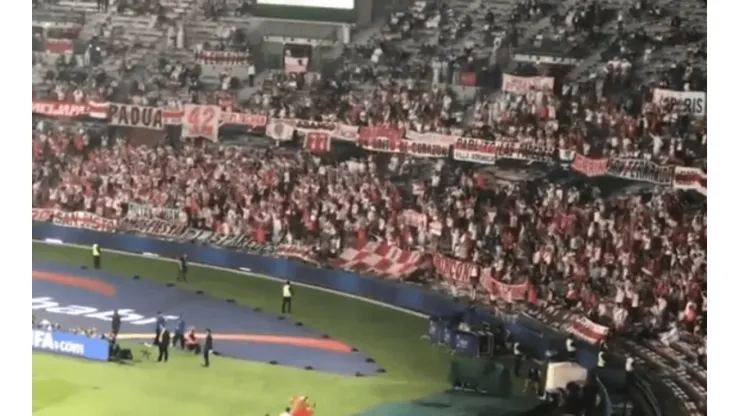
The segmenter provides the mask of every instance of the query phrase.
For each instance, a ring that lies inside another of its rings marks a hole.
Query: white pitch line
[[[340,291],[319,286],[302,283],[291,280],[291,283],[297,286],[341,296],[397,311],[405,313],[420,318],[429,318],[429,315],[380,301]],[[278,282],[284,282],[286,279],[277,278],[269,275],[253,272],[245,268],[240,268],[240,270],[217,266],[194,262],[192,262],[195,266],[215,270],[263,279]],[[178,260],[160,257],[154,253],[147,252],[143,253],[138,253],[109,249],[105,249],[106,252],[166,262],[176,262]],[[48,245],[63,246],[71,247],[81,249],[86,249],[90,247],[78,244],[66,243],[59,240],[48,241],[42,240],[32,239],[32,242]]]

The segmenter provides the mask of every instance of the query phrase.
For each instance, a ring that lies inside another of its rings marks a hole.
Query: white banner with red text
[[[518,76],[507,74],[503,74],[502,85],[502,90],[508,92],[523,94],[532,91],[552,92],[554,88],[554,78],[550,77],[536,76],[528,77]]]
[[[595,323],[584,317],[573,317],[567,327],[567,331],[575,336],[584,340],[592,344],[596,345],[605,340],[609,332],[609,328],[605,326]]]
[[[193,138],[200,137],[209,139],[215,142],[218,140],[218,132],[221,120],[221,107],[213,105],[206,105],[186,104],[183,109],[182,128],[181,138]]]
[[[707,197],[707,174],[698,168],[676,166],[675,169],[673,181],[673,188],[685,190],[693,190],[698,192]]]
[[[470,262],[456,259],[435,253],[432,258],[432,263],[435,270],[444,280],[456,285],[469,286],[478,283],[486,289],[492,301],[519,302],[527,300],[529,286],[527,283],[509,284],[499,281],[493,277],[490,268],[482,268]],[[479,275],[479,281],[476,282],[475,272],[480,271]]]
[[[245,52],[208,50],[208,51],[195,52],[195,59],[197,63],[201,65],[218,66],[230,67],[239,66],[245,66],[248,64],[249,54]]]
[[[37,221],[51,221],[55,224],[65,226],[108,232],[112,232],[116,230],[118,225],[118,221],[106,218],[93,213],[81,211],[75,212],[69,212],[55,209],[39,208],[32,208],[32,220]]]
[[[671,108],[680,113],[690,114],[696,116],[705,116],[707,107],[706,92],[696,91],[677,91],[657,88],[653,90],[653,103],[662,106],[666,106]]]
[[[371,127],[362,127],[360,130],[357,144],[363,148],[372,151],[400,154],[424,158],[445,158],[449,156],[450,150],[450,145],[439,143],[433,143],[416,140],[406,140],[404,137],[404,131],[396,128],[385,126],[375,126]]]

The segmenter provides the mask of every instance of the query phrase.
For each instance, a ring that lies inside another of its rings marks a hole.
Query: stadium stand
[[[106,230],[121,229],[222,245],[403,280],[421,282],[456,295],[492,304],[519,302],[544,321],[570,323],[563,328],[594,345],[607,338],[651,373],[642,381],[659,400],[663,414],[706,415],[706,2],[685,0],[526,1],[414,2],[392,12],[386,19],[344,43],[341,28],[317,23],[294,24],[254,18],[243,4],[168,0],[146,10],[118,3],[104,14],[92,2],[63,1],[34,8],[34,26],[40,28],[34,48],[34,218]],[[191,128],[192,106],[210,105],[220,122],[208,131]],[[76,42],[71,54],[45,46],[52,26]],[[154,115],[137,123],[109,112],[122,102]],[[308,38],[316,47],[287,50],[284,39]],[[101,48],[99,59],[88,50]]]

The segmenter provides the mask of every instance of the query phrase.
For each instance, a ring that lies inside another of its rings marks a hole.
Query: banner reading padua
[[[122,104],[110,103],[108,107],[109,115],[109,124],[117,126],[144,128],[156,130],[163,130],[164,126],[161,108]]]
[[[202,105],[186,104],[183,109],[182,128],[182,138],[190,138],[201,137],[209,139],[215,142],[218,140],[218,133],[221,117],[221,107],[210,105]]]

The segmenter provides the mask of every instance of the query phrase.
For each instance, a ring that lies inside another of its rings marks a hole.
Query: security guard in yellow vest
[[[94,269],[100,269],[101,267],[101,252],[98,244],[96,243],[92,245],[92,251],[93,263]]]
[[[523,356],[523,352],[521,351],[519,342],[515,342],[513,346],[513,351],[515,359],[514,364],[514,375],[518,377],[520,374]]]
[[[283,296],[282,305],[282,313],[284,314],[287,312],[289,315],[291,313],[292,299],[293,293],[293,289],[290,281],[286,281],[282,288],[282,298]]]
[[[597,359],[597,367],[600,368],[604,368],[606,365],[605,352],[606,351],[602,350],[600,351],[599,351]]]

